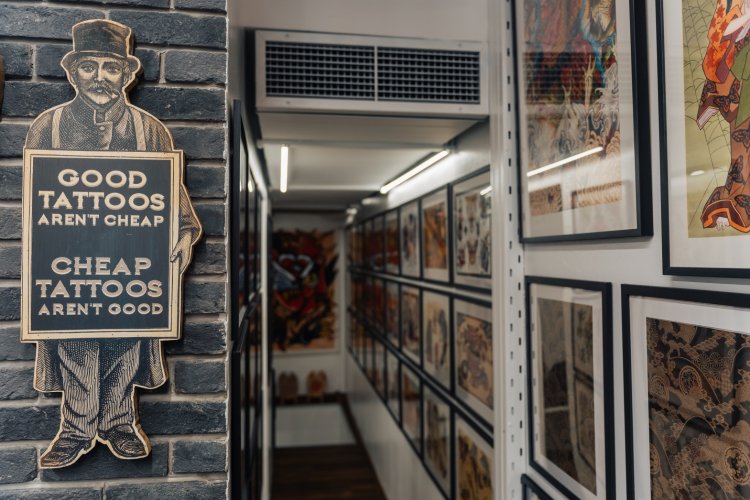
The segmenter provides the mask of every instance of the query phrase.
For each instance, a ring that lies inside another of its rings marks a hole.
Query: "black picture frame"
[[[454,473],[454,451],[455,441],[453,433],[455,410],[448,397],[433,384],[428,382],[423,377],[421,392],[422,399],[421,404],[421,416],[422,424],[421,447],[423,451],[421,458],[423,467],[439,491],[446,500],[449,499],[454,487],[453,483]],[[448,441],[446,462],[447,472],[447,486],[442,485],[440,480],[428,464],[427,449],[427,426],[425,425],[427,409],[426,401],[427,399],[427,391],[429,391],[443,404],[447,407],[448,411],[447,433]]]
[[[623,0],[628,1],[630,17],[630,37],[632,41],[631,57],[633,109],[633,143],[635,162],[636,228],[630,229],[530,237],[525,236],[524,231],[523,189],[518,186],[519,240],[523,243],[542,243],[595,240],[653,236],[653,212],[652,201],[649,93],[647,37],[642,34],[647,33],[647,0]],[[519,182],[525,174],[523,168],[521,121],[521,91],[516,77],[514,90],[517,109],[515,114],[516,132],[515,140],[516,152],[516,166]],[[524,62],[519,51],[518,36],[523,27],[517,26],[517,9],[522,0],[511,0],[513,48],[516,74],[521,75]]]
[[[457,279],[456,259],[457,255],[456,247],[458,239],[456,224],[456,197],[455,188],[460,185],[473,179],[490,173],[490,166],[487,165],[448,184],[448,191],[450,202],[450,236],[451,274],[450,281],[454,287],[474,292],[485,293],[491,293],[492,289],[492,273],[486,276],[476,275],[470,277],[481,283],[476,285],[463,283]],[[490,250],[489,260],[492,266],[492,253]],[[493,190],[489,196],[495,195],[495,191]],[[492,222],[490,216],[490,227],[492,227]],[[490,232],[490,248],[492,238]]]
[[[451,461],[453,471],[452,476],[453,490],[453,494],[452,498],[460,498],[459,491],[459,477],[457,473],[459,462],[458,458],[460,451],[459,446],[456,444],[459,439],[458,422],[461,421],[480,439],[485,443],[491,452],[491,457],[493,461],[490,467],[490,471],[492,479],[492,488],[493,494],[498,486],[498,479],[495,475],[494,466],[494,439],[491,429],[487,429],[477,422],[473,416],[467,412],[463,405],[457,405],[453,407],[452,429],[451,431],[453,443],[453,457]]]
[[[420,292],[420,306],[421,316],[420,325],[421,329],[420,338],[421,347],[420,351],[421,365],[421,370],[425,378],[429,379],[446,391],[453,394],[455,379],[454,374],[455,368],[454,364],[455,354],[454,326],[453,313],[454,295],[446,292],[423,288]],[[434,374],[428,371],[426,349],[427,339],[425,334],[427,324],[425,306],[425,294],[431,294],[441,296],[446,299],[448,304],[447,311],[447,344],[448,370],[447,381],[442,381]]]
[[[384,213],[385,226],[385,240],[384,244],[385,258],[385,272],[393,276],[401,276],[401,248],[400,244],[401,232],[400,209],[399,207],[389,210]],[[389,260],[389,249],[388,245],[389,241],[388,225],[389,219],[391,216],[395,217],[396,229],[396,252],[398,260],[398,264],[394,270],[390,267]]]
[[[535,459],[534,390],[534,372],[532,299],[531,286],[536,284],[564,288],[583,289],[601,294],[602,318],[602,344],[601,361],[603,374],[602,378],[605,462],[604,473],[606,484],[604,494],[606,498],[615,498],[616,490],[615,457],[614,396],[614,377],[613,366],[614,352],[612,302],[612,283],[534,276],[527,276],[525,280],[526,332],[526,352],[527,372],[526,376],[528,431],[528,460],[531,467],[568,499],[579,498],[556,477]],[[595,470],[597,477],[600,472]]]
[[[420,272],[421,280],[427,283],[432,283],[440,285],[452,284],[453,269],[452,236],[452,199],[450,191],[450,185],[446,184],[423,195],[419,199],[419,222],[420,260]],[[424,201],[433,196],[439,195],[441,191],[445,191],[446,207],[446,236],[445,245],[447,264],[446,275],[446,279],[428,278],[425,255],[426,245],[424,238]]]
[[[631,298],[638,297],[642,298],[692,303],[698,306],[704,305],[740,309],[747,311],[750,307],[750,294],[679,288],[671,288],[626,284],[622,284],[621,289],[623,373],[625,429],[626,483],[626,498],[634,500],[636,479],[635,468],[635,452],[634,407],[635,397],[633,384],[634,368],[634,358],[633,337],[631,319]],[[648,456],[640,460],[649,460]],[[707,325],[700,325],[706,327],[711,327]]]
[[[247,337],[246,331],[235,341],[231,353],[231,382],[232,392],[230,429],[231,431],[230,450],[232,479],[230,488],[232,498],[243,498],[250,489],[247,472],[252,454],[249,447],[252,442],[248,426],[250,406],[247,397],[248,379],[250,375],[248,372],[249,364],[248,360]],[[241,326],[248,328],[246,319]]]
[[[391,280],[385,280],[385,301],[386,305],[385,314],[384,336],[387,342],[397,350],[401,349],[402,342],[401,335],[401,314],[400,291],[400,286],[399,282]],[[389,299],[391,296],[389,289],[395,289],[396,304],[395,315],[395,331],[391,331],[390,327],[391,317],[389,306]],[[395,337],[395,342],[392,338]]]
[[[400,427],[406,439],[418,457],[422,458],[422,437],[424,433],[422,413],[423,403],[423,390],[424,382],[421,376],[418,368],[416,369],[408,363],[402,363],[400,372],[401,376],[401,418]],[[419,385],[418,390],[418,397],[417,401],[419,406],[417,410],[417,417],[418,421],[419,435],[415,437],[409,435],[407,431],[404,415],[405,410],[404,406],[404,387],[403,380],[407,370],[417,380]]]
[[[451,314],[451,337],[452,341],[451,350],[452,364],[451,387],[451,393],[455,400],[457,405],[468,415],[479,422],[488,429],[493,430],[495,424],[490,419],[482,415],[458,394],[459,385],[458,380],[460,367],[459,365],[457,344],[458,340],[458,333],[455,326],[456,313],[456,301],[461,301],[473,305],[492,310],[492,304],[490,301],[466,296],[453,294],[451,297],[451,304],[450,308]],[[493,375],[491,378],[493,384],[497,383],[494,379],[494,365],[498,361],[494,359],[494,352],[492,348],[490,349],[493,354]],[[494,400],[494,391],[493,393],[493,406],[491,410],[492,416],[497,410],[496,403]],[[493,337],[492,342],[496,341]]]
[[[422,342],[421,333],[422,325],[422,288],[412,284],[401,283],[399,286],[400,308],[399,314],[400,318],[400,325],[399,323],[401,345],[400,349],[421,371],[422,361]],[[419,335],[418,346],[418,353],[416,353],[406,347],[405,339],[406,333],[404,327],[404,319],[403,308],[405,303],[404,298],[404,288],[409,288],[417,291],[417,295],[418,319],[419,323],[416,329]]]
[[[230,338],[234,342],[239,338],[240,326],[246,317],[251,294],[248,278],[248,266],[247,245],[244,239],[247,229],[247,192],[242,185],[246,183],[248,151],[245,136],[242,115],[242,101],[234,100],[232,104],[232,114],[231,129],[232,145],[230,149],[231,163],[229,194],[230,233],[229,238],[230,260],[230,273],[229,292],[231,301]]]
[[[521,477],[521,482],[523,489],[523,500],[531,500],[531,494],[535,495],[539,500],[553,500],[551,496],[544,491],[531,477],[523,473]]]
[[[387,344],[385,345],[386,367],[386,398],[385,405],[391,415],[398,426],[400,426],[401,418],[401,361],[397,351]],[[392,408],[390,402],[391,380],[390,374],[395,370],[396,401],[396,409]],[[390,365],[392,360],[394,366]]]
[[[422,254],[423,252],[422,247],[421,208],[421,197],[402,204],[398,207],[399,213],[399,247],[400,275],[404,277],[418,280],[422,278]],[[415,208],[416,212],[415,221],[416,240],[417,248],[414,250],[418,260],[416,267],[415,273],[409,274],[405,269],[403,253],[404,233],[405,227],[402,220],[407,209],[411,210],[412,204]]]

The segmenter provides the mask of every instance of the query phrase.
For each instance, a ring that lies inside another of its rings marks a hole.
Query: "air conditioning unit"
[[[256,106],[258,112],[318,113],[480,119],[488,115],[486,45],[478,42],[448,41],[281,31],[256,31]]]

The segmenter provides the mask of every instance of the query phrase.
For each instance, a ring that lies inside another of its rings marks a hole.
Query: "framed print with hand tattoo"
[[[521,239],[525,242],[576,240],[652,235],[647,63],[645,0],[515,0],[515,13],[517,80],[519,175],[521,186]]]
[[[750,7],[746,1],[714,0],[710,1],[684,0],[677,6],[670,5],[669,16],[664,15],[664,1],[656,1],[660,108],[661,176],[663,242],[663,269],[665,274],[728,277],[750,277],[750,271],[744,257],[750,249],[750,120],[750,84],[745,84],[750,78]]]

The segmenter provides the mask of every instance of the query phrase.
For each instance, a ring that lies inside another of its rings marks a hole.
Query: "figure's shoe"
[[[83,440],[64,437],[58,437],[53,441],[45,452],[40,458],[40,467],[46,469],[51,469],[64,467],[72,464],[76,461],[92,447],[92,442],[87,440]]]
[[[119,425],[105,432],[100,432],[100,437],[110,448],[112,452],[120,458],[131,459],[144,458],[148,456],[149,451],[146,446],[145,441],[137,431],[130,425]]]

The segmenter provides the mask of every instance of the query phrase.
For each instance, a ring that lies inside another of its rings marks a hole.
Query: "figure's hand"
[[[184,271],[190,261],[191,241],[189,234],[179,239],[170,257],[170,262],[178,261],[179,269],[180,274]]]
[[[715,228],[719,231],[722,231],[726,229],[730,226],[728,218],[724,217],[717,217],[716,222]]]

